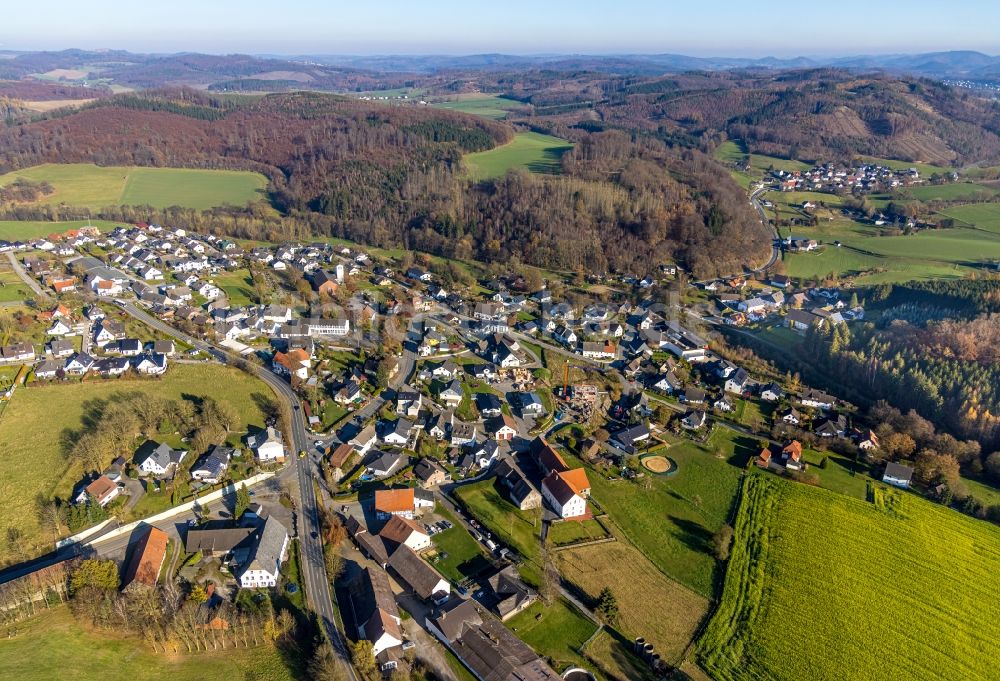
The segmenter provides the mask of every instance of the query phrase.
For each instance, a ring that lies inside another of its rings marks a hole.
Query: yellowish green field
[[[461,97],[447,101],[437,102],[432,106],[439,108],[477,115],[496,120],[504,118],[511,109],[522,106],[522,102],[497,95],[477,95],[468,97]]]
[[[5,502],[0,509],[0,532],[14,526],[25,533],[24,547],[29,554],[48,548],[55,539],[50,529],[41,527],[35,507],[36,496],[67,498],[83,473],[82,464],[72,457],[72,433],[82,428],[94,400],[127,400],[130,393],[141,392],[178,400],[185,396],[207,396],[230,402],[241,413],[242,421],[236,430],[245,430],[247,425],[263,426],[264,416],[254,398],[256,394],[273,400],[273,394],[264,383],[237,370],[213,365],[182,365],[174,363],[161,380],[133,380],[60,383],[19,389],[0,418],[0,493]],[[0,547],[0,565],[15,557],[5,541]],[[108,452],[109,465],[116,454]]]
[[[876,681],[957,678],[972,681],[995,678],[1000,651],[1000,529],[904,492],[888,492],[884,506],[756,472],[748,477],[735,527],[736,536],[728,566],[721,605],[698,643],[700,664],[718,681],[743,679]]]
[[[0,638],[0,678],[24,681],[49,681],[53,679],[80,681],[133,681],[138,678],[147,681],[231,681],[235,679],[266,679],[276,681],[290,681],[296,677],[285,663],[280,652],[271,645],[183,655],[165,655],[153,653],[143,641],[122,635],[110,629],[91,629],[77,621],[65,606],[58,606],[16,625],[16,636]]]
[[[156,208],[179,206],[196,209],[205,209],[225,205],[244,205],[264,198],[263,192],[268,180],[258,173],[222,170],[134,167],[103,167],[87,164],[45,164],[0,176],[0,187],[21,178],[36,182],[48,182],[55,188],[54,192],[40,199],[40,203],[47,205],[65,204],[96,209],[113,205],[150,205]]]
[[[469,177],[477,181],[504,176],[510,169],[521,168],[531,172],[552,174],[559,173],[561,156],[572,147],[571,143],[560,138],[533,132],[517,133],[512,141],[487,151],[468,154],[463,157]]]

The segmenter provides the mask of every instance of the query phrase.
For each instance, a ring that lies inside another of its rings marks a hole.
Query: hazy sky
[[[864,54],[969,49],[1000,53],[1000,4],[994,0],[847,0],[788,3],[746,0],[571,0],[353,0],[6,0],[0,14],[0,49],[116,48],[144,52],[202,51],[211,53],[350,54],[461,54],[491,52],[524,53],[568,52],[579,53],[675,52],[696,55],[736,56]]]

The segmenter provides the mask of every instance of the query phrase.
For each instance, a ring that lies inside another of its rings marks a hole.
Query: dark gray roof
[[[241,574],[249,570],[265,570],[275,575],[279,570],[281,559],[282,550],[288,537],[287,532],[283,525],[272,517],[268,517],[260,531],[259,537],[249,554],[247,560],[241,568]]]
[[[254,533],[254,527],[211,527],[207,528],[192,528],[188,530],[185,542],[185,549],[189,554],[198,551],[206,551],[214,553],[225,553],[231,551],[244,543],[249,543],[251,537]]]
[[[172,463],[179,463],[181,454],[164,443],[159,443],[149,440],[144,443],[136,451],[134,457],[134,461],[138,466],[148,459],[153,459],[160,467],[165,468]]]
[[[405,583],[421,598],[428,599],[432,597],[438,584],[443,579],[439,573],[407,546],[401,545],[390,556],[388,564]]]

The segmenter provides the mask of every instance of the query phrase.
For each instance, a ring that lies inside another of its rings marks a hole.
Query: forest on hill
[[[173,89],[103,98],[75,111],[64,111],[0,130],[0,170],[8,171],[47,162],[238,169],[262,172],[270,178],[270,200],[281,213],[307,222],[315,233],[341,236],[380,246],[407,246],[446,256],[521,262],[551,268],[648,273],[665,260],[678,260],[699,276],[739,272],[745,263],[766,260],[771,234],[752,211],[741,188],[701,150],[678,148],[659,138],[620,131],[557,127],[576,147],[563,157],[561,176],[521,173],[477,183],[465,177],[462,155],[489,149],[512,139],[512,126],[450,111],[421,107],[387,106],[316,93],[289,93],[250,98]]]

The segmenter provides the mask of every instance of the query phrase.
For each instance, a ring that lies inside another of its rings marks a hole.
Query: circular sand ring
[[[651,455],[642,458],[641,461],[642,466],[652,473],[660,475],[671,475],[677,471],[677,464],[671,459],[667,457],[659,455]]]

